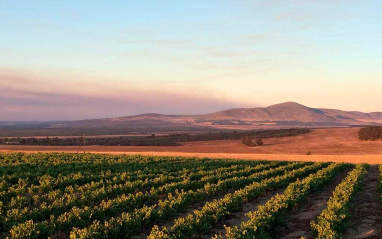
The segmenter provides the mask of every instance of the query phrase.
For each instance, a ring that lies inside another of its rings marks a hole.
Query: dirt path
[[[382,238],[382,208],[378,197],[380,194],[378,191],[378,176],[379,172],[378,167],[373,165],[369,169],[367,174],[364,179],[364,186],[363,190],[358,192],[352,202],[353,208],[352,214],[353,216],[350,222],[354,227],[348,229],[344,234],[344,238],[349,239],[361,238],[366,239]]]
[[[278,228],[274,238],[291,239],[299,238],[303,237],[310,238],[314,238],[312,233],[310,224],[311,220],[315,220],[318,215],[327,207],[327,202],[332,195],[332,193],[336,186],[346,177],[348,173],[351,169],[348,169],[338,175],[335,180],[326,185],[320,190],[309,195],[306,202],[302,205],[291,212],[286,220],[286,226],[282,228]]]
[[[278,193],[282,193],[286,189],[284,188],[276,190],[271,190],[264,192],[264,194],[260,196],[256,199],[254,201],[245,203],[241,211],[233,213],[229,217],[224,219],[207,233],[207,234],[200,235],[195,238],[209,239],[216,234],[224,234],[225,230],[224,225],[232,227],[233,226],[240,226],[241,223],[248,220],[249,218],[244,215],[249,211],[253,211],[257,210],[258,206],[266,203],[269,199],[273,197]]]

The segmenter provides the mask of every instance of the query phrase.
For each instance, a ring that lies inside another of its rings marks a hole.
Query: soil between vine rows
[[[283,193],[283,191],[287,188],[285,187],[280,189],[274,190],[269,190],[265,192],[260,196],[256,199],[251,202],[246,202],[243,206],[242,210],[238,212],[232,213],[229,217],[224,219],[207,233],[205,234],[196,236],[195,238],[209,239],[216,234],[224,234],[225,230],[224,225],[232,227],[233,226],[240,226],[241,223],[248,220],[249,218],[245,216],[246,212],[257,210],[257,207],[265,203],[271,198],[275,196],[277,194]]]
[[[287,239],[302,238],[300,237],[310,238],[314,238],[312,233],[310,224],[311,220],[315,220],[318,215],[327,207],[327,203],[337,185],[344,179],[351,170],[352,169],[348,169],[338,175],[333,181],[326,185],[320,190],[309,195],[306,201],[301,205],[290,212],[288,217],[285,222],[285,226],[277,228],[274,232],[273,238]]]
[[[382,208],[379,199],[380,194],[378,190],[378,180],[379,170],[377,165],[371,165],[365,177],[361,190],[357,192],[352,202],[351,211],[352,217],[350,221],[351,225],[349,229],[345,231],[344,236],[345,239],[367,239],[382,238]]]

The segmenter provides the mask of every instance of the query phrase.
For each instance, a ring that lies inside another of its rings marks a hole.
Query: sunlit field
[[[379,168],[375,165],[320,162],[269,161],[196,158],[135,156],[89,154],[0,154],[1,238],[181,238],[338,238],[359,235],[378,235],[381,225],[379,218],[381,214],[379,185],[381,181]]]

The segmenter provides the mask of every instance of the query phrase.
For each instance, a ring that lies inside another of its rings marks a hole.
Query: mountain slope
[[[314,127],[321,127],[382,124],[382,112],[365,113],[356,111],[345,111],[334,109],[312,108],[293,102],[287,102],[263,108],[240,108],[232,109],[201,115],[170,115],[156,114],[152,113],[133,116],[99,119],[72,121],[38,122],[0,122],[0,135],[4,136],[25,135],[33,136],[38,135],[80,135],[85,134],[89,135],[128,134],[134,132],[161,132],[208,131],[224,129],[244,129],[248,130],[253,129],[267,128]]]
[[[292,102],[283,103],[274,105],[264,108],[250,108],[232,109],[211,114],[205,116],[206,119],[215,120],[232,120],[255,121],[287,121],[310,122],[336,122],[336,119],[330,116],[324,114],[321,110],[311,108]]]
[[[205,126],[217,124],[224,125],[240,124],[255,125],[272,122],[279,125],[288,124],[293,121],[298,125],[310,125],[314,124],[335,125],[357,125],[377,123],[382,123],[382,113],[378,112],[370,113],[366,113],[351,111],[350,112],[332,109],[322,109],[310,108],[294,102],[287,102],[263,108],[238,108],[226,110],[208,114],[198,115],[173,115],[151,114],[145,114],[133,116],[103,119],[76,121],[67,122],[67,125],[89,127],[90,125],[95,126],[120,126],[143,127],[162,126],[160,127],[173,126],[179,127],[192,125],[199,126]]]

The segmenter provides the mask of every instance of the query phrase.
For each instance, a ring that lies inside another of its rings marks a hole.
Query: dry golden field
[[[189,142],[185,143],[181,146],[161,147],[151,146],[88,146],[81,149],[81,152],[85,151],[95,153],[120,154],[135,154],[165,156],[175,156],[225,158],[258,159],[307,161],[330,161],[359,163],[364,162],[374,164],[382,163],[382,141],[371,142],[361,141],[357,140],[357,134],[358,128],[339,128],[335,129],[317,129],[308,134],[292,137],[275,138],[265,139],[265,146],[253,148],[245,146],[238,140],[207,141],[205,142]],[[54,146],[22,146],[0,145],[0,152],[77,152],[78,147]],[[309,150],[313,155],[305,155]]]

